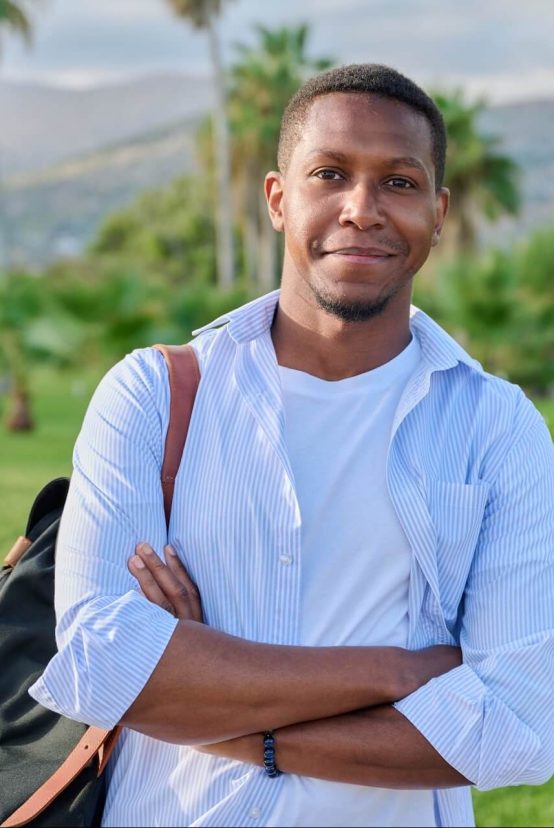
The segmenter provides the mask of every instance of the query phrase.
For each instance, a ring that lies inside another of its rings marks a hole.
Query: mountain
[[[92,238],[105,215],[124,206],[144,190],[164,186],[178,175],[195,170],[194,133],[212,98],[210,85],[204,82],[177,76],[147,78],[122,85],[80,92],[30,88],[19,89],[22,95],[13,97],[13,87],[5,87],[0,94],[0,153],[11,161],[7,170],[5,161],[2,204],[4,235],[12,260],[38,268],[60,256],[79,254]],[[500,138],[502,149],[521,165],[524,202],[521,216],[481,228],[484,242],[505,245],[528,234],[534,228],[554,221],[554,146],[551,139],[554,120],[554,99],[492,107],[483,112],[480,125],[483,130]]]
[[[213,102],[212,82],[204,77],[174,74],[149,76],[121,83],[80,90],[30,84],[0,82],[0,155],[4,178],[40,171],[71,158],[95,152],[99,149],[133,139],[137,136],[182,120],[197,117],[207,111]]]
[[[104,218],[110,213],[126,205],[145,190],[162,187],[177,177],[194,169],[194,136],[199,119],[192,119],[89,155],[66,161],[43,171],[9,178],[4,184],[3,203],[4,242],[11,262],[39,268],[60,257],[79,255],[92,238]]]

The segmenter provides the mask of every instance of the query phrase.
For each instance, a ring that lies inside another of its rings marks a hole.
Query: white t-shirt
[[[408,629],[408,591],[411,551],[389,497],[386,479],[386,463],[394,414],[404,388],[421,357],[416,338],[395,358],[372,371],[332,383],[296,370],[280,367],[286,422],[286,438],[302,519],[302,570],[301,581],[302,645],[383,645],[406,646]],[[269,826],[435,826],[432,790],[388,790],[288,775]]]

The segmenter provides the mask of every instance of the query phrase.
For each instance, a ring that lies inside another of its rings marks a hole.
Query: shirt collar
[[[412,305],[410,311],[410,326],[413,334],[417,336],[421,346],[423,358],[433,370],[444,370],[455,367],[459,362],[482,374],[485,373],[480,363],[469,355],[447,332],[422,310]]]
[[[410,315],[410,328],[417,337],[421,347],[423,359],[428,363],[432,370],[445,370],[462,363],[483,374],[483,369],[479,362],[471,357],[451,336],[424,312],[415,306],[411,306]],[[244,343],[255,339],[268,331],[271,326],[280,294],[278,289],[220,316],[206,325],[193,331],[193,337],[206,331],[226,324],[228,333],[235,342]]]
[[[246,342],[257,338],[267,331],[271,326],[281,290],[276,290],[222,315],[206,325],[192,332],[194,336],[227,323],[227,330],[232,339],[238,343]]]

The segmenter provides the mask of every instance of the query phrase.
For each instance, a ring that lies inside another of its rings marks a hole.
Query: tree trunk
[[[264,193],[261,191],[258,202],[259,207],[260,244],[259,247],[259,270],[258,277],[260,286],[266,291],[270,291],[274,289],[276,285],[276,271],[277,257],[276,234],[271,223],[267,210],[267,205]]]
[[[11,265],[10,237],[8,223],[8,217],[5,199],[4,180],[4,171],[3,158],[0,151],[0,271],[9,269]]]
[[[227,117],[225,83],[219,44],[214,18],[210,16],[208,20],[208,31],[216,97],[214,116],[214,128],[217,188],[216,189],[216,249],[218,285],[225,290],[231,288],[234,283],[234,254],[231,185],[231,169],[229,131]]]
[[[242,182],[241,205],[245,267],[248,287],[253,289],[259,280],[259,253],[260,235],[258,205],[258,198],[259,180],[257,166],[250,158],[245,160],[241,173]]]
[[[463,258],[471,256],[476,252],[477,246],[477,238],[475,225],[475,221],[479,213],[478,209],[475,206],[468,191],[457,193],[457,196],[452,197],[456,199],[451,205],[449,220],[455,227],[455,249],[456,255]]]
[[[28,391],[18,384],[14,382],[10,396],[9,408],[6,423],[7,429],[11,432],[19,432],[34,430],[34,422],[31,413],[29,395]]]

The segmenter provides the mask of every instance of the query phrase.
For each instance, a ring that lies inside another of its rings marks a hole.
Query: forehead
[[[315,99],[308,110],[300,139],[295,148],[303,157],[320,147],[325,147],[347,154],[351,152],[376,151],[398,155],[410,155],[420,158],[423,163],[433,166],[432,137],[430,124],[422,113],[399,101],[365,93],[332,93]]]

